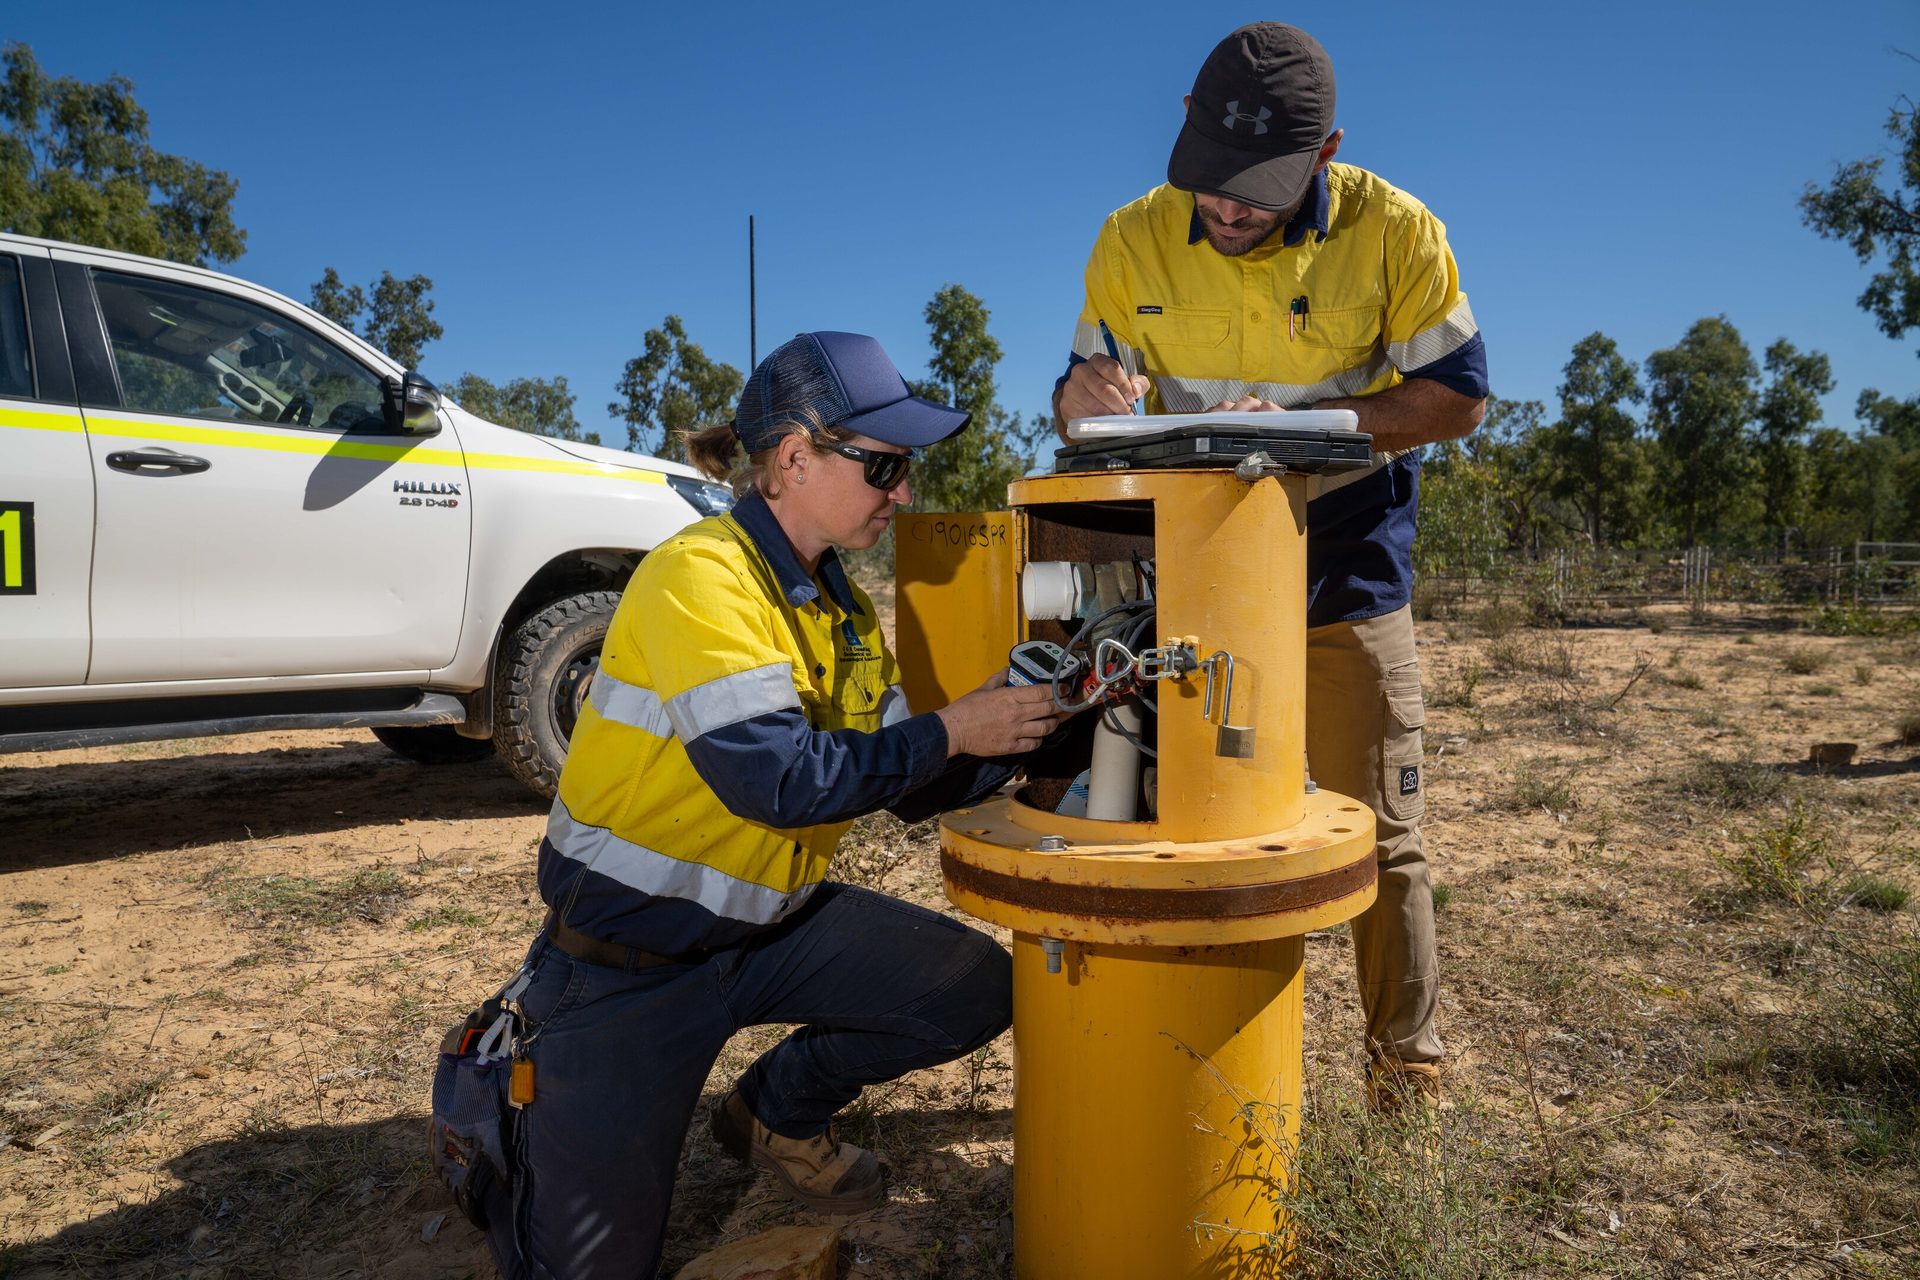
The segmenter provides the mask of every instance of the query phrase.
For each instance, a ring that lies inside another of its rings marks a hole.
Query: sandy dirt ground
[[[1911,1145],[1863,1149],[1859,1127],[1806,1086],[1806,1020],[1823,987],[1785,909],[1739,902],[1726,853],[1802,801],[1838,856],[1920,890],[1920,751],[1895,737],[1900,715],[1920,712],[1920,644],[1912,637],[1814,637],[1781,619],[1675,617],[1654,623],[1545,630],[1435,620],[1420,627],[1428,699],[1429,842],[1439,894],[1451,1092],[1489,1123],[1493,1176],[1542,1184],[1529,1170],[1551,1156],[1554,1178],[1520,1223],[1536,1274],[1920,1275],[1920,1186]],[[0,758],[0,1275],[397,1277],[407,1280],[494,1275],[479,1236],[442,1198],[423,1159],[427,1091],[439,1035],[512,970],[542,915],[531,872],[546,809],[494,763],[426,769],[395,758],[365,733],[296,732]],[[848,1225],[850,1275],[991,1277],[1011,1274],[1011,1040],[971,1058],[868,1094],[845,1127],[890,1165],[891,1204]],[[701,1125],[687,1142],[667,1272],[705,1248],[767,1225],[808,1219],[715,1150]],[[1309,940],[1307,1070],[1325,1091],[1353,1091],[1361,1060],[1347,936],[1336,928]],[[861,825],[846,846],[845,877],[941,908],[934,827]],[[745,1033],[715,1070],[710,1096],[779,1031]],[[1823,772],[1804,764],[1810,742],[1860,743],[1853,765]],[[1877,913],[1846,907],[1867,931],[1910,928],[1912,908]]]

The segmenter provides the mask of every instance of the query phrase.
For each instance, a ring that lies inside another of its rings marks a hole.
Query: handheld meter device
[[[1047,641],[1029,640],[1015,645],[1009,654],[1008,685],[1052,685],[1057,678],[1063,683],[1070,683],[1079,672],[1081,664],[1078,658],[1066,654],[1060,646]]]

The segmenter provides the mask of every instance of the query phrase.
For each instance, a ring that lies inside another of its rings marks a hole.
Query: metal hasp
[[[1015,562],[1152,563],[1157,636],[1181,637],[1206,671],[1155,679],[1153,777],[1140,780],[1147,821],[1103,821],[1054,812],[1070,779],[1032,775],[1022,789],[942,819],[942,867],[947,896],[969,914],[1013,930],[1015,1069],[1014,1268],[1021,1280],[1247,1280],[1285,1274],[1291,1245],[1283,1197],[1300,1128],[1303,935],[1360,914],[1375,898],[1374,815],[1356,800],[1304,787],[1306,476],[1163,470],[1033,477],[1012,485]],[[1020,622],[1018,637],[1066,641],[1069,622]],[[966,627],[955,617],[922,628],[930,637]]]

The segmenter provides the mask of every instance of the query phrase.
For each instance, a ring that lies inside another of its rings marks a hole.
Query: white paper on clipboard
[[[1357,414],[1350,410],[1323,409],[1274,412],[1217,412],[1137,416],[1118,415],[1073,419],[1066,424],[1067,438],[1075,443],[1162,432],[1190,426],[1227,426],[1300,430],[1356,431],[1358,427]]]

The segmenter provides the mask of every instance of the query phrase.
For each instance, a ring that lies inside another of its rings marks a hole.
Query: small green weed
[[[1787,672],[1797,675],[1810,675],[1823,671],[1830,661],[1830,655],[1816,649],[1803,647],[1788,649],[1782,657],[1782,665]]]
[[[357,870],[338,880],[327,882],[303,876],[272,875],[236,880],[220,885],[217,891],[229,913],[245,917],[257,925],[317,924],[330,927],[352,918],[378,924],[394,917],[401,903],[419,891],[419,886],[404,879],[385,864]]]
[[[451,903],[440,905],[408,920],[407,927],[411,932],[420,932],[435,928],[470,927],[487,923],[490,917],[483,913]]]
[[[1545,809],[1556,813],[1569,811],[1577,807],[1578,800],[1569,772],[1544,769],[1529,760],[1520,760],[1514,767],[1507,799],[1509,807],[1520,810]]]
[[[1435,707],[1472,707],[1475,703],[1476,691],[1485,675],[1485,669],[1476,657],[1468,656],[1453,673],[1451,679],[1442,681],[1428,702]]]
[[[1828,836],[1809,816],[1803,803],[1795,801],[1785,819],[1776,824],[1765,824],[1746,836],[1732,852],[1716,852],[1715,857],[1751,893],[1761,898],[1816,910],[1824,906],[1832,894],[1826,876],[1833,868]]]
[[[23,916],[31,918],[47,914],[50,909],[50,904],[43,901],[29,900],[15,902],[14,906],[16,911]]]
[[[1809,686],[1806,690],[1807,695],[1815,697],[1833,697],[1839,694],[1839,688],[1831,683],[1820,683]]]
[[[1445,910],[1452,900],[1454,891],[1450,885],[1434,883],[1431,887],[1433,908],[1436,912]]]
[[[1920,712],[1903,715],[1897,722],[1895,728],[1895,736],[1900,745],[1909,747],[1920,746]]]
[[[1756,808],[1778,799],[1785,791],[1786,779],[1779,771],[1748,756],[1736,759],[1700,758],[1676,779],[1676,786],[1681,793],[1702,801],[1738,809]]]
[[[1685,670],[1667,677],[1668,683],[1675,687],[1690,690],[1699,690],[1704,688],[1705,681],[1697,670]]]
[[[1906,906],[1911,896],[1910,891],[1901,884],[1882,876],[1863,874],[1851,879],[1844,888],[1843,895],[1845,901],[1869,910],[1881,912],[1895,912]]]

